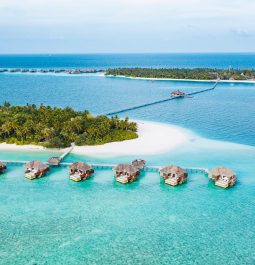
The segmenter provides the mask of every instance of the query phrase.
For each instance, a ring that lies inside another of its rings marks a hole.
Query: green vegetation
[[[117,76],[117,75],[129,77],[155,78],[183,79],[200,80],[213,80],[219,78],[223,80],[244,80],[255,79],[255,70],[251,69],[252,70],[228,69],[216,69],[204,68],[186,69],[182,68],[182,69],[177,68],[169,69],[163,69],[141,68],[118,68],[116,69],[109,69],[106,71],[106,75],[110,75]]]
[[[23,106],[12,106],[6,101],[0,108],[0,141],[9,143],[24,144],[38,144],[52,148],[60,148],[70,146],[73,142],[77,145],[93,145],[102,144],[115,141],[119,141],[137,138],[137,124],[133,122],[129,122],[128,118],[121,120],[116,116],[111,118],[104,116],[93,116],[86,111],[82,112],[75,111],[71,108],[67,107],[63,109],[59,108],[41,105],[38,109],[34,104]]]

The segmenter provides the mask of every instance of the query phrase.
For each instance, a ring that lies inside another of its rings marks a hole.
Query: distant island
[[[119,76],[139,78],[147,78],[170,79],[205,80],[213,80],[217,79],[226,80],[250,80],[255,81],[255,69],[224,69],[202,68],[187,69],[185,68],[162,68],[158,69],[154,68],[117,68],[115,69],[108,69],[105,74],[107,76]]]
[[[76,111],[69,107],[61,108],[46,106],[42,104],[38,107],[33,104],[28,104],[25,106],[12,106],[6,101],[0,108],[0,142],[5,142],[8,144],[14,144],[23,145],[27,144],[40,145],[50,148],[60,148],[67,147],[74,143],[79,146],[88,145],[98,145],[107,143],[133,139],[137,138],[137,124],[134,122],[130,122],[128,118],[121,120],[117,116],[110,118],[106,116],[93,116],[87,111]]]

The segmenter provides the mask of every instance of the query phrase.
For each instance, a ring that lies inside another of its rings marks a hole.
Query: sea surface
[[[148,107],[121,113],[121,117],[128,116],[133,119],[162,122],[179,126],[188,130],[194,136],[192,141],[171,152],[144,157],[149,165],[166,165],[174,163],[187,167],[203,167],[210,168],[221,165],[232,168],[238,174],[238,182],[236,186],[228,190],[217,188],[203,175],[196,173],[190,174],[186,184],[174,188],[164,185],[157,173],[143,173],[139,180],[127,186],[115,183],[112,170],[98,170],[90,180],[79,183],[69,182],[67,168],[63,166],[51,170],[47,177],[30,182],[24,178],[23,167],[17,165],[9,166],[7,172],[0,176],[0,264],[176,264],[255,264],[255,191],[255,84],[241,83],[220,83],[214,91],[196,95],[192,98],[179,99]],[[12,104],[23,105],[27,103],[43,104],[62,107],[70,106],[78,110],[88,110],[92,113],[101,114],[169,97],[171,90],[180,89],[188,92],[211,87],[214,83],[167,81],[153,81],[106,77],[99,74],[73,75],[60,74],[0,73],[0,104],[7,100]],[[104,69],[114,67],[180,67],[255,68],[255,54],[112,54],[76,55],[0,55],[0,68],[91,68]],[[37,159],[45,160],[55,152],[0,152],[0,159],[26,160]],[[111,163],[128,162],[137,157],[90,157],[71,155],[64,161],[69,162],[81,160],[90,163]]]

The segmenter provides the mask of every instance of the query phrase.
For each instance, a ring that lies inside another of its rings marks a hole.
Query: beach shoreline
[[[214,83],[218,81],[219,82],[223,83],[240,83],[255,84],[255,80],[221,80],[219,81],[217,79],[213,80],[207,80],[189,79],[180,79],[162,78],[155,78],[137,77],[132,77],[119,75],[113,76],[115,75],[109,75],[101,74],[97,76],[103,76],[113,78],[123,78],[136,80],[140,80],[157,81],[168,81],[187,82],[193,82],[210,83]]]
[[[183,129],[175,126],[156,122],[140,121],[135,121],[138,125],[138,133],[137,131],[139,137],[135,139],[109,143],[101,145],[91,146],[74,146],[74,147],[71,153],[79,155],[88,156],[97,156],[140,155],[151,155],[158,154],[173,150],[186,142],[191,140],[191,135]],[[36,145],[21,145],[1,143],[0,146],[0,151],[34,151],[38,152],[47,151],[55,151],[52,149],[48,149],[42,146]],[[58,149],[57,152],[64,152],[65,149]]]

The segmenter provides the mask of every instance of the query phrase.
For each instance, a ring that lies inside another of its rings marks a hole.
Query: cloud
[[[197,43],[197,50],[202,46],[202,41],[209,38],[213,44],[205,43],[209,48],[214,46],[220,35],[221,43],[230,44],[233,36],[240,39],[249,37],[254,38],[255,20],[254,16],[255,0],[104,0],[0,0],[0,48],[4,50],[8,49],[8,40],[15,40],[14,46],[21,47],[22,43],[29,49],[28,41],[35,47],[52,47],[52,41],[58,47],[65,48],[65,43],[69,43],[67,48],[78,44],[85,49],[100,49],[99,43],[105,49],[119,46],[128,49],[132,46],[133,50],[140,45],[140,50],[152,47],[156,50],[162,47],[172,49],[172,45],[178,48],[192,42],[195,47],[197,42],[201,43],[200,47]],[[243,40],[242,45],[243,49],[250,44]],[[41,46],[38,46],[39,40]]]

